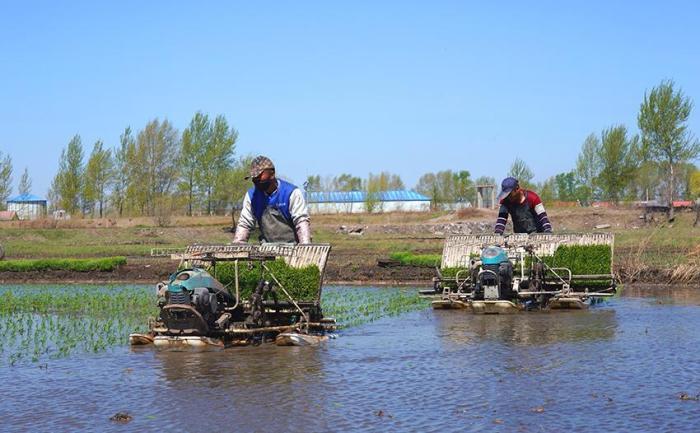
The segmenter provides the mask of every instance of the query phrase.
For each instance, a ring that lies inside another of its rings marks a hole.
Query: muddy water
[[[630,289],[624,295],[589,311],[507,316],[470,316],[458,311],[422,311],[385,319],[344,331],[326,345],[314,348],[279,348],[272,346],[233,349],[217,353],[165,353],[121,347],[95,355],[79,355],[49,361],[47,365],[27,364],[1,368],[0,430],[15,431],[311,431],[502,431],[506,432],[695,431],[700,430],[700,401],[679,399],[679,393],[700,394],[700,291]],[[127,411],[134,419],[123,425],[108,420],[118,411]]]

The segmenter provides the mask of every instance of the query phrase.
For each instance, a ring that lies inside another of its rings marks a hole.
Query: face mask
[[[255,186],[258,190],[266,192],[270,187],[273,183],[273,180],[269,179],[267,180],[254,182]]]

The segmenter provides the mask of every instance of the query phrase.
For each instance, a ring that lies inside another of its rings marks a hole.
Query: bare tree
[[[28,168],[25,167],[25,169],[20,179],[20,182],[18,188],[18,193],[21,194],[27,194],[31,193],[32,185],[32,181],[30,177],[29,178]]]
[[[12,191],[12,171],[13,171],[11,158],[8,154],[3,157],[1,150],[0,152],[0,208],[4,208],[6,201],[10,195]]]
[[[508,175],[518,180],[520,185],[526,188],[532,188],[532,180],[534,177],[534,173],[527,164],[519,157],[515,159],[510,168]]]

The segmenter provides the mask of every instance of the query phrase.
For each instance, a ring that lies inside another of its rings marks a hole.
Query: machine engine
[[[172,275],[167,285],[158,289],[163,296],[159,303],[161,310],[161,318],[171,330],[181,329],[183,333],[204,332],[213,326],[226,306],[232,303],[233,299],[221,284],[207,272],[199,268],[182,270]]]
[[[512,286],[513,274],[513,265],[503,248],[492,246],[483,249],[480,259],[480,266],[473,267],[473,272],[477,272],[472,276],[475,281],[475,299],[486,300],[510,300],[513,296]]]

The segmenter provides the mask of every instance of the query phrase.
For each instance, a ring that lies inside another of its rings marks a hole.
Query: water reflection
[[[0,369],[0,381],[7,396],[0,405],[2,431],[189,431],[441,431],[530,431],[620,432],[695,431],[700,423],[699,402],[679,399],[680,392],[693,396],[699,393],[700,308],[691,305],[700,297],[691,291],[654,292],[638,289],[587,311],[521,314],[512,316],[476,316],[457,311],[423,310],[347,329],[336,339],[318,347],[247,347],[207,353],[165,352],[119,348],[106,352],[73,356],[50,361],[44,368],[29,363]],[[108,419],[118,411],[128,411],[134,418],[129,424],[116,424]],[[670,301],[684,305],[657,304]]]
[[[579,311],[535,312],[507,315],[475,315],[456,310],[435,310],[435,322],[438,335],[448,344],[479,344],[485,341],[495,341],[507,344],[535,346],[555,343],[603,340],[612,339],[615,335],[618,324],[615,310],[608,308],[594,309]]]
[[[269,344],[258,347],[238,347],[215,352],[171,352],[154,350],[152,366],[163,387],[164,399],[173,398],[177,401],[186,400],[202,404],[179,405],[177,417],[158,416],[161,421],[160,427],[173,430],[196,431],[203,426],[224,426],[236,419],[236,431],[270,431],[270,419],[275,419],[274,428],[280,431],[298,431],[301,420],[321,411],[323,402],[319,398],[326,374],[323,368],[322,355],[323,347],[279,347]],[[281,416],[286,412],[292,412],[291,416]],[[164,410],[163,405],[159,405],[160,412]]]
[[[700,289],[696,286],[679,286],[657,285],[630,285],[623,287],[622,296],[636,298],[645,298],[657,304],[692,305],[700,305]]]
[[[167,381],[175,383],[181,381],[213,387],[238,387],[263,382],[280,386],[291,385],[301,381],[307,383],[323,376],[322,364],[320,360],[318,347],[278,347],[273,344],[265,344],[258,347],[236,347],[214,352],[160,351],[156,350],[154,356],[158,363],[162,375]]]

